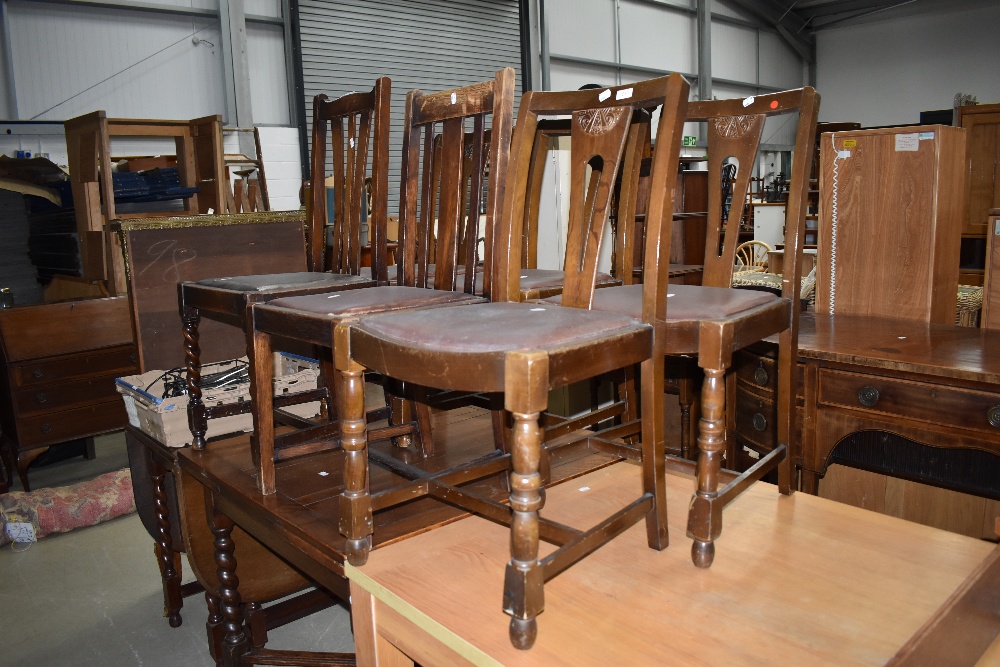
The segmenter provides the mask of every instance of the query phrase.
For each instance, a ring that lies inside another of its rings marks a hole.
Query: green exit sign
[[[684,135],[682,143],[683,146],[697,146],[697,136]]]

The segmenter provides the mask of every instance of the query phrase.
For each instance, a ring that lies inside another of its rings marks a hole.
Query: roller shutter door
[[[377,77],[387,74],[392,80],[392,95],[389,211],[391,216],[398,212],[398,183],[401,160],[403,112],[406,92],[418,88],[428,92],[456,87],[488,79],[501,67],[510,66],[518,71],[516,94],[519,98],[521,61],[518,0],[391,0],[382,2],[309,0],[298,0],[298,11],[306,124],[312,123],[312,97],[325,92],[331,99],[352,91],[369,90]]]

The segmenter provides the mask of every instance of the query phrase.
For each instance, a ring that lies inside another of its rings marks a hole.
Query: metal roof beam
[[[815,41],[811,34],[806,37],[800,34],[791,32],[783,23],[783,18],[793,17],[799,21],[800,25],[799,30],[805,25],[797,14],[791,13],[789,7],[784,7],[781,14],[769,10],[760,3],[749,0],[729,0],[727,1],[758,16],[772,24],[785,41],[808,63],[815,63]]]

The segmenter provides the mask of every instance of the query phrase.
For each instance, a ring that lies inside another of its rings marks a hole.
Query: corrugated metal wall
[[[692,99],[697,97],[697,88],[694,79],[698,74],[696,0],[661,2],[650,0],[540,0],[543,4],[550,56],[550,89],[575,89],[586,83],[611,85],[650,78],[660,72],[680,72],[692,77]],[[800,57],[776,32],[756,26],[752,17],[738,8],[717,0],[712,5],[712,95],[720,99],[800,87],[805,84],[803,63]],[[790,147],[794,140],[794,125],[770,120],[764,136],[767,145]],[[685,134],[698,135],[698,125],[687,124]]]
[[[8,0],[11,64],[16,88],[17,109],[8,109],[4,116],[21,119],[63,120],[96,110],[104,110],[112,117],[139,118],[191,118],[225,112],[225,87],[219,21],[215,16],[190,16],[123,8],[97,8],[21,0]],[[282,31],[279,25],[251,22],[247,26],[248,56],[251,60],[253,109],[255,123],[282,124],[289,123]],[[255,0],[247,3],[247,13],[267,17],[281,16],[278,0]],[[176,0],[162,4],[218,10],[216,0]]]
[[[118,9],[99,9],[11,0],[8,6],[19,119],[63,120],[102,108],[112,117],[191,118],[220,112],[225,108],[221,53],[207,43],[192,44],[192,33],[212,44],[220,44],[218,20]]]
[[[398,176],[401,162],[403,110],[407,91],[419,88],[428,92],[456,87],[492,78],[497,69],[510,65],[518,71],[518,97],[520,92],[520,39],[518,2],[514,0],[390,0],[383,2],[352,0],[334,2],[329,0],[299,0],[299,18],[307,125],[312,120],[312,97],[321,92],[334,98],[352,91],[370,90],[376,78],[384,74],[392,78],[392,98],[389,211],[393,215],[398,205]]]
[[[550,55],[551,89],[571,89],[589,81],[611,85],[655,76],[656,71],[681,73],[698,76],[695,1],[655,2],[651,0],[539,0],[543,3]],[[712,5],[712,76],[723,81],[712,85],[715,97],[740,96],[771,90],[796,88],[804,84],[802,60],[776,32],[755,26],[750,15],[717,0]]]
[[[292,123],[287,90],[287,70],[285,60],[284,39],[282,26],[276,25],[249,23],[247,27],[247,52],[251,90],[251,105],[255,124],[287,125]]]

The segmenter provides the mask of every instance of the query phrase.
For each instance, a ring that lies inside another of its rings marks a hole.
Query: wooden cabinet
[[[824,134],[821,139],[820,186],[821,200],[816,311],[822,313],[880,316],[954,324],[965,191],[965,130],[947,126],[917,126]]]
[[[816,125],[816,148],[811,169],[808,193],[808,206],[806,214],[806,228],[804,242],[806,246],[816,246],[818,242],[819,212],[820,203],[819,186],[819,169],[821,153],[821,143],[823,135],[828,133],[861,130],[860,122],[844,122],[822,123]]]
[[[1000,471],[1000,358],[991,351],[1000,348],[1000,337],[994,332],[900,320],[804,314],[801,321],[796,409],[791,444],[792,459],[801,471],[803,491],[976,537],[991,538],[1000,495],[996,482]],[[728,377],[727,462],[738,471],[746,469],[775,447],[775,345],[765,342],[737,353]]]
[[[703,170],[681,170],[678,174],[676,192],[674,203],[675,213],[671,244],[671,264],[702,265],[705,259],[705,252],[708,200],[708,172]]]
[[[1000,175],[997,170],[1000,163],[1000,104],[960,106],[956,114],[956,124],[967,130],[967,199],[968,203],[962,228],[962,267],[961,284],[983,284],[984,260],[989,261],[985,249],[988,230],[988,218],[991,210],[1000,207]]]
[[[989,104],[958,107],[956,124],[966,129],[967,135],[967,160],[968,178],[966,190],[968,194],[968,206],[962,229],[963,235],[972,235],[984,237],[986,233],[987,218],[991,209],[1000,207],[1000,180],[997,173],[997,167],[1000,162],[1000,104]]]
[[[136,372],[138,367],[126,298],[122,297],[52,304],[0,310],[0,344],[4,366],[0,378],[0,448],[10,477],[17,470],[23,487],[28,491],[27,466],[50,446],[123,428],[127,420],[123,403],[115,388],[115,378]]]
[[[981,320],[981,327],[993,330],[1000,330],[1000,237],[1000,207],[989,211],[987,230],[987,244],[983,302]]]

